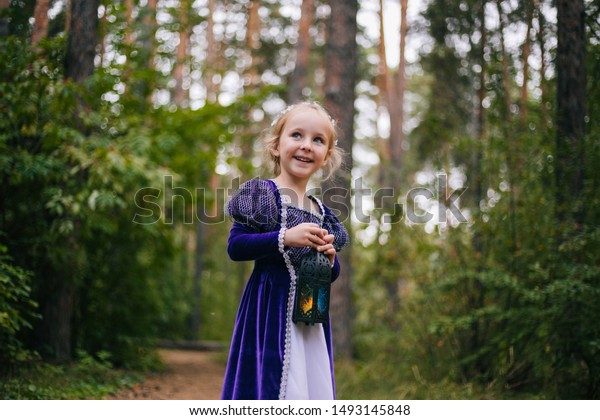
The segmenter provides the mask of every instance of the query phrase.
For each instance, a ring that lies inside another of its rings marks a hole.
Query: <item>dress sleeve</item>
[[[235,192],[229,201],[226,208],[227,215],[233,222],[243,224],[252,228],[257,232],[263,232],[274,229],[277,224],[278,214],[277,200],[273,191],[269,186],[267,181],[256,178],[243,184],[238,191]]]
[[[244,183],[227,204],[227,213],[234,223],[230,231],[227,250],[231,260],[238,261],[256,260],[265,257],[279,254],[278,244],[277,213],[277,203],[274,193],[264,180],[254,179]]]
[[[329,208],[325,208],[325,216],[323,222],[323,228],[327,230],[329,234],[334,234],[334,240],[333,244],[337,253],[344,247],[349,244],[350,240],[348,233],[343,224],[339,220],[331,211]]]
[[[230,258],[234,261],[244,261],[255,260],[279,254],[278,243],[278,231],[259,233],[249,226],[241,223],[235,222],[230,231],[227,250]]]

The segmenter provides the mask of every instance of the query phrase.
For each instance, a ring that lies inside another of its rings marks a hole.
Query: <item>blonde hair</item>
[[[322,180],[328,179],[341,166],[344,152],[341,148],[337,146],[337,126],[336,122],[322,105],[316,102],[300,102],[289,106],[279,113],[272,123],[269,129],[266,130],[262,137],[263,149],[263,160],[271,165],[272,171],[275,176],[279,175],[281,171],[279,157],[274,154],[277,149],[282,131],[285,124],[295,111],[305,108],[311,108],[323,114],[329,122],[330,130],[326,133],[328,149],[332,152],[323,168],[323,175]]]

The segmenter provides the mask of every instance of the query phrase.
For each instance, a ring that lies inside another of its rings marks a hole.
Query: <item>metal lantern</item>
[[[300,265],[297,275],[297,280],[295,302],[293,317],[294,323],[303,322],[312,325],[316,323],[324,323],[328,322],[331,280],[331,265],[328,257],[312,248],[302,259]]]

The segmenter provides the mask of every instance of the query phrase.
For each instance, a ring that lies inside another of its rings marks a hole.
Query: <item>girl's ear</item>
[[[279,140],[277,140],[277,141],[271,152],[273,156],[278,157],[280,156],[279,145]]]

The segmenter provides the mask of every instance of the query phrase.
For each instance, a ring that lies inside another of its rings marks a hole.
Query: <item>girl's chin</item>
[[[301,178],[301,179],[310,177],[315,173],[316,173],[318,169],[310,168],[303,168],[294,170],[288,172],[288,176],[289,175],[296,178]]]

